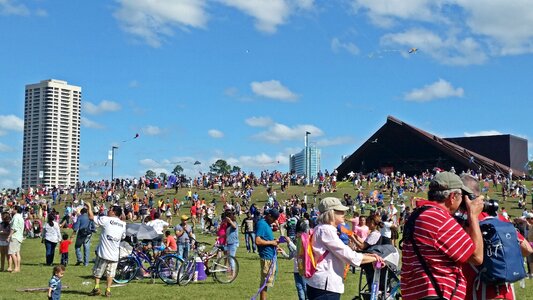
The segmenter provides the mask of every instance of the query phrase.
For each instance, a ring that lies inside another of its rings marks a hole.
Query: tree
[[[241,170],[241,168],[237,166],[233,166],[231,172],[231,173],[240,172]]]
[[[165,173],[164,172],[160,173],[159,177],[162,181],[166,181],[168,177],[169,176]]]
[[[218,174],[222,174],[225,175],[230,173],[231,169],[231,166],[224,160],[220,159],[210,166],[210,171]]]
[[[179,176],[184,170],[181,165],[178,164],[178,166],[177,164],[171,173],[177,176]]]
[[[149,170],[147,171],[146,172],[145,176],[147,179],[151,179],[149,180],[156,178],[157,176],[157,175],[154,171],[150,170]]]
[[[526,165],[526,172],[529,176],[533,176],[533,161],[528,161],[528,163]]]

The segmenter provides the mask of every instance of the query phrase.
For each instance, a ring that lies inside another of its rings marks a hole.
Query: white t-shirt
[[[102,216],[95,218],[95,224],[98,226],[104,228],[101,232],[100,243],[97,248],[97,253],[98,257],[111,261],[119,261],[119,249],[120,241],[125,237],[126,227],[126,223],[115,217]]]
[[[160,219],[156,219],[146,223],[146,225],[153,227],[156,232],[161,235],[163,232],[164,227],[169,226],[169,223]]]

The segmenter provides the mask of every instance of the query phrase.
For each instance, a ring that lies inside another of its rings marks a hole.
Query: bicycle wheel
[[[156,268],[158,275],[161,280],[167,284],[176,284],[177,282],[179,268],[183,263],[183,259],[176,255],[168,254],[161,257]]]
[[[214,273],[214,277],[217,282],[226,284],[232,282],[236,279],[239,270],[239,266],[238,262],[235,257],[227,255],[222,257],[218,258],[212,266],[211,272]]]
[[[179,269],[177,279],[178,277],[178,283],[181,287],[186,285],[193,279],[196,268],[196,262],[194,257],[189,257],[186,261],[182,263]]]
[[[122,284],[130,282],[136,275],[138,271],[139,267],[136,261],[133,257],[128,256],[120,259],[117,265],[116,273],[113,279],[114,283]]]

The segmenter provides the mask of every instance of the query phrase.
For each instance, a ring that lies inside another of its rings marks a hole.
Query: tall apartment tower
[[[50,79],[39,83],[26,85],[25,94],[24,127],[22,173],[22,188],[35,187],[40,185],[49,187],[58,186],[73,186],[79,181],[80,124],[81,98],[81,87],[69,85],[65,81]]]

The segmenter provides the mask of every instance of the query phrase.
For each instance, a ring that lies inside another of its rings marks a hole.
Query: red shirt
[[[166,246],[172,251],[177,251],[177,244],[175,239],[174,236],[170,235],[165,238],[167,239]]]
[[[421,214],[415,222],[414,237],[422,256],[436,280],[445,298],[449,300],[458,280],[459,283],[453,299],[464,299],[466,295],[466,281],[460,265],[465,264],[475,250],[475,246],[469,236],[448,212],[434,201],[418,201],[419,206],[433,206]],[[413,300],[431,296],[438,296],[428,276],[421,265],[410,243],[405,243],[402,254],[401,287],[403,300]]]
[[[197,212],[197,208],[196,205],[192,205],[190,209],[191,215],[191,216],[195,216]]]
[[[73,242],[70,240],[62,240],[60,243],[60,249],[59,249],[61,254],[70,252],[69,251],[69,245]]]

